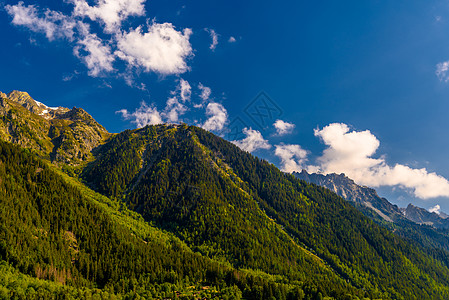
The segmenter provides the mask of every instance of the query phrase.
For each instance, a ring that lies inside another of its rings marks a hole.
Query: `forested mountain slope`
[[[142,214],[145,219],[177,235],[191,247],[212,258],[229,260],[235,268],[254,268],[284,276],[290,280],[301,280],[310,273],[304,263],[300,252],[293,252],[295,245],[311,251],[335,273],[353,286],[366,291],[366,296],[375,297],[415,299],[448,298],[449,273],[446,267],[395,235],[382,228],[364,216],[343,199],[326,189],[297,180],[294,176],[282,173],[275,167],[239,149],[234,145],[199,128],[186,126],[160,125],[122,133],[114,137],[98,151],[96,160],[86,168],[83,177],[94,188],[106,195],[126,201],[129,207]],[[313,281],[323,284],[328,278],[321,275]]]
[[[93,295],[105,298],[192,299],[322,299],[449,299],[449,271],[444,254],[436,255],[412,244],[383,228],[360,213],[346,201],[327,189],[312,185],[281,172],[274,166],[243,151],[234,145],[200,128],[184,125],[160,125],[110,134],[82,109],[50,108],[21,92],[0,95],[0,298],[88,298]]]
[[[347,200],[356,208],[365,215],[392,232],[406,239],[414,245],[419,246],[428,254],[449,266],[449,230],[446,229],[448,220],[440,216],[435,213],[431,213],[424,209],[409,204],[407,209],[401,208],[389,202],[387,199],[379,197],[377,193],[374,189],[357,185],[354,181],[343,174],[310,174],[303,170],[301,173],[295,172],[292,174],[299,179],[328,188]]]
[[[0,297],[24,299],[35,297],[55,298],[67,295],[83,298],[94,293],[106,298],[127,296],[133,298],[138,295],[150,298],[174,297],[178,294],[237,299],[243,294],[249,299],[261,299],[277,294],[279,299],[296,299],[305,295],[314,296],[318,291],[315,286],[302,283],[287,283],[270,276],[245,270],[239,271],[227,265],[192,252],[186,245],[170,234],[150,226],[135,214],[127,210],[119,204],[98,195],[61,174],[29,152],[11,144],[0,141],[0,262]],[[49,280],[57,283],[50,283],[42,280]]]

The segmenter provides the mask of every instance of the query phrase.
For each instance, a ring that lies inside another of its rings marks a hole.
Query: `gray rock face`
[[[426,224],[438,228],[449,228],[449,219],[447,219],[446,214],[442,213],[442,215],[438,215],[437,213],[432,213],[422,208],[409,204],[406,208],[402,210],[406,218],[419,224]]]

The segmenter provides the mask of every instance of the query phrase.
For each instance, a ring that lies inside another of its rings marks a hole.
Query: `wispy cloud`
[[[91,76],[96,77],[104,73],[110,72],[114,70],[113,65],[114,60],[115,62],[115,56],[111,52],[111,47],[103,42],[96,34],[89,33],[81,39],[77,40],[77,46],[74,47],[74,55],[84,61],[88,69],[89,69],[88,74]]]
[[[205,31],[207,31],[209,34],[212,40],[211,44],[210,44],[209,48],[213,51],[215,50],[218,44],[218,38],[219,36],[214,29],[212,29],[206,28]]]
[[[104,31],[108,33],[113,33],[120,29],[123,21],[131,16],[141,16],[145,15],[145,10],[144,6],[145,0],[98,0],[96,6],[90,6],[86,0],[68,0],[68,2],[74,4],[73,15],[81,18],[86,17],[90,18],[92,21],[96,21],[103,25],[104,25]]]
[[[430,208],[429,209],[428,211],[432,213],[440,214],[440,208],[441,210],[440,204],[439,206],[438,204]]]
[[[148,125],[155,125],[163,123],[161,115],[158,111],[156,107],[150,106],[144,102],[141,102],[141,106],[132,113],[129,113],[128,110],[124,109],[116,112],[121,115],[126,120],[131,120],[131,122],[136,124],[137,128],[141,128]]]
[[[57,38],[65,38],[72,39],[74,34],[74,27],[76,26],[76,22],[70,17],[66,16],[61,13],[49,10],[41,11],[34,5],[25,6],[21,0],[17,5],[6,5],[5,8],[9,15],[13,16],[12,24],[19,26],[23,26],[36,33],[43,33],[51,41]]]
[[[444,61],[446,62],[439,63],[437,64],[436,69],[436,74],[440,81],[448,82],[449,80],[448,72],[449,70],[449,61]]]

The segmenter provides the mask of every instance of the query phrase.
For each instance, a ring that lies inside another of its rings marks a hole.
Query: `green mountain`
[[[292,175],[282,173],[276,167],[241,150],[234,145],[200,128],[184,125],[157,125],[110,135],[86,113],[79,109],[51,111],[21,92],[22,97],[2,94],[2,140],[0,144],[0,208],[0,298],[88,298],[92,296],[105,298],[210,299],[329,299],[449,299],[449,270],[444,263],[367,218],[342,198],[327,189],[298,180]],[[67,152],[55,140],[62,136],[72,136],[69,143],[82,154],[73,156],[73,149]],[[51,129],[61,122],[65,123],[54,136]]]

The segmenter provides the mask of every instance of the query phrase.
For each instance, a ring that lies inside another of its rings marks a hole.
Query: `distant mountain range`
[[[399,208],[378,197],[375,191],[358,186],[345,177],[336,177],[328,181],[336,191],[354,199],[351,203],[328,189],[284,173],[273,165],[200,128],[183,124],[164,124],[110,134],[83,109],[51,108],[34,100],[25,92],[15,92],[0,95],[0,299],[74,299],[82,298],[113,299],[374,299],[449,299],[449,240],[444,230],[410,221]],[[429,223],[427,214],[410,212],[416,218]]]
[[[340,196],[347,200],[366,207],[374,211],[387,222],[394,222],[405,218],[419,224],[424,224],[438,228],[449,229],[449,217],[444,213],[438,214],[434,212],[430,212],[425,209],[410,204],[405,208],[401,208],[389,202],[387,199],[379,197],[377,193],[374,189],[364,186],[357,185],[353,180],[343,174],[336,174],[334,173],[325,175],[314,173],[310,174],[304,170],[301,172],[293,172],[294,176],[302,180],[321,186],[328,188]]]

